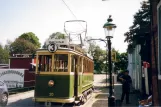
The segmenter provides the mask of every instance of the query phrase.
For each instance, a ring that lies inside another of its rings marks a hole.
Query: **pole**
[[[108,56],[108,52],[107,43],[106,44],[106,88],[107,86],[107,81],[108,83],[107,79],[107,75],[108,69],[107,70],[108,64],[107,60]]]
[[[108,48],[108,57],[109,67],[110,81],[109,92],[108,103],[109,107],[114,106],[115,106],[115,97],[111,94],[113,94],[112,87],[112,71],[111,73],[112,69],[111,54],[111,41],[110,37],[105,37],[107,38]]]

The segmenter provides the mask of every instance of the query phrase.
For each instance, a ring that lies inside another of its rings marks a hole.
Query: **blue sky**
[[[49,36],[51,34],[58,31],[64,33],[64,22],[68,20],[74,20],[75,18],[67,8],[63,2],[62,0],[0,0],[0,32],[1,36],[0,43],[5,44],[7,39],[12,40],[12,41],[20,35],[25,32],[31,32],[35,33],[38,37],[41,43],[43,44],[44,42]],[[112,40],[112,46],[121,52],[125,52],[127,47],[127,45],[124,41],[124,34],[132,24],[133,20],[133,15],[137,12],[140,7],[140,2],[143,0],[109,0],[105,1],[99,0],[64,0],[76,16],[77,18],[78,19],[87,21],[87,36],[91,36],[93,38],[103,38],[105,37],[104,30],[102,27],[103,25],[106,21],[109,15],[112,15],[113,21],[117,26],[116,30],[115,31],[114,37]],[[98,42],[97,43],[103,48],[105,47],[104,43]]]

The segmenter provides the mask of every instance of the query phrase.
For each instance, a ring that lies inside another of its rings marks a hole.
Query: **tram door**
[[[78,68],[78,57],[75,56],[71,58],[73,58],[72,62],[73,62],[74,78],[74,96],[78,96],[78,71],[77,66]]]

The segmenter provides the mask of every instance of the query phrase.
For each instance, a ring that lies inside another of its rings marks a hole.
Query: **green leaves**
[[[36,46],[32,43],[27,40],[21,38],[17,38],[10,46],[10,53],[13,54],[30,54],[35,53],[35,52],[37,48],[37,46]]]
[[[133,24],[130,28],[129,26],[129,31],[124,34],[125,38],[124,42],[127,42],[129,44],[128,49],[128,51],[132,52],[131,51],[133,50],[133,46],[137,45],[138,44],[143,44],[145,43],[145,39],[148,32],[149,34],[150,26],[150,7],[149,2],[147,2],[143,1],[141,5],[141,9],[139,9],[137,13],[134,15],[134,19]]]
[[[40,43],[38,38],[34,33],[30,32],[26,33],[23,33],[20,37],[19,35],[19,39],[23,39],[28,41],[35,45],[37,47],[35,48],[40,48],[41,47],[41,43]]]
[[[96,73],[102,73],[102,71],[106,71],[104,72],[108,71],[108,63],[106,67],[106,50],[101,49],[100,47],[94,44],[91,44],[90,47],[91,51],[92,49],[91,53],[93,57],[94,63],[94,69]],[[127,69],[128,60],[127,55],[127,53],[120,53],[116,50],[115,50],[113,47],[112,52],[116,52],[116,58],[117,62],[115,62],[115,71],[118,70],[123,69],[121,70]]]
[[[59,39],[65,39],[65,34],[58,32],[54,33],[52,33],[49,37],[51,40],[52,38]],[[47,46],[46,41],[42,47],[43,48],[47,48]]]
[[[127,69],[128,61],[127,53],[117,53],[117,62],[115,62],[115,70],[121,70],[119,69],[123,70]]]
[[[36,52],[36,49],[40,48],[40,44],[41,45],[38,38],[34,33],[30,32],[26,33],[24,33],[21,35],[16,39],[15,40],[15,41],[10,44],[9,49],[11,54],[31,54]]]
[[[0,44],[0,64],[7,64],[9,59],[8,60],[9,56],[9,50],[8,49],[4,47]]]

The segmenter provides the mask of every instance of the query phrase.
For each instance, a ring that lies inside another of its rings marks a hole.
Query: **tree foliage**
[[[91,53],[93,57],[94,63],[94,69],[96,73],[101,73],[102,71],[106,72],[106,69],[108,72],[108,64],[107,62],[107,67],[106,64],[106,57],[108,62],[108,56],[107,58],[106,54],[107,55],[109,54],[105,52],[107,51],[102,49],[93,42],[91,42],[89,50],[90,48],[91,52]],[[119,51],[118,51],[113,48],[112,47],[112,52],[116,52],[116,62],[112,62],[115,63],[115,68],[114,70],[116,71],[121,69],[122,70],[128,69],[127,68],[128,61],[127,54],[128,53],[119,53]]]
[[[37,46],[36,46],[32,43],[27,40],[19,38],[17,38],[10,46],[10,53],[13,54],[31,54],[36,52]]]
[[[36,49],[40,48],[40,44],[41,45],[38,38],[34,33],[30,32],[26,33],[24,33],[17,38],[16,37],[15,41],[11,42],[12,41],[8,41],[8,45],[6,45],[6,48],[8,48],[10,52],[10,54],[31,54],[36,52]]]
[[[106,55],[106,51],[101,49],[99,46],[96,46],[93,52],[94,57],[93,55],[94,65],[94,70],[98,72],[96,73],[102,73],[100,72],[105,71],[105,66],[106,66],[104,62],[105,62]]]
[[[145,43],[145,39],[147,35],[148,32],[149,34],[150,24],[150,8],[149,1],[147,2],[143,1],[141,4],[141,9],[139,9],[139,11],[134,15],[134,19],[133,24],[129,29],[129,31],[124,34],[125,38],[124,42],[127,42],[129,44],[128,48],[128,52],[129,51],[131,52],[135,46],[135,45],[139,44],[143,44]]]
[[[40,44],[39,39],[34,33],[30,32],[27,32],[29,33],[24,33],[20,36],[17,38],[22,39],[23,39],[28,41],[35,45],[37,47],[35,48],[40,48],[41,46],[41,42]]]
[[[116,57],[117,55],[117,61],[115,63],[115,70],[123,70],[127,69],[128,63],[128,58],[127,53],[118,53],[118,51]]]
[[[60,32],[55,32],[57,33],[52,33],[47,40],[50,39],[54,38],[57,39],[65,39],[65,34],[64,34]],[[47,45],[45,40],[43,47],[42,45],[42,48],[47,48]]]
[[[8,64],[9,52],[9,50],[7,48],[0,44],[0,64]]]

